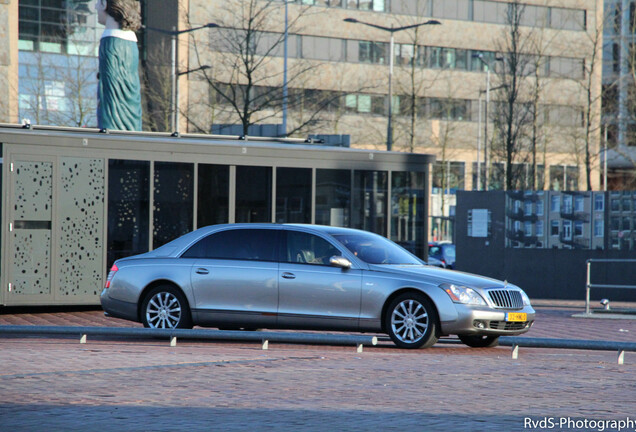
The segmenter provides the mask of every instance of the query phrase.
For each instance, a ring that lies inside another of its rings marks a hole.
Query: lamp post
[[[490,72],[491,66],[483,57],[483,53],[473,54],[472,57],[479,59],[482,64],[486,67],[487,76],[486,83],[486,91],[485,89],[486,98],[484,111],[484,163],[485,167],[484,190],[488,191],[489,179],[488,148],[488,106],[490,99]],[[480,178],[481,174],[479,160],[478,162],[478,191],[480,187]],[[505,83],[504,85],[498,86],[495,90],[501,88],[508,87]],[[496,57],[496,61],[503,61],[503,57]],[[480,89],[480,109],[481,107],[481,95],[484,91]]]
[[[389,67],[388,94],[389,101],[388,106],[387,142],[386,140],[387,151],[392,151],[392,107],[393,103],[392,96],[392,81],[394,57],[394,33],[405,30],[415,28],[426,25],[440,25],[441,22],[434,20],[430,20],[420,23],[406,26],[396,27],[388,27],[360,21],[354,18],[347,18],[343,21],[350,23],[354,23],[361,24],[381,30],[385,31],[390,33]]]
[[[288,93],[288,76],[287,78],[288,70],[288,4],[288,0],[285,0],[285,13],[284,44],[284,64],[283,87],[283,102],[282,111],[283,109],[282,118],[282,127],[284,136],[287,136],[287,115]]]
[[[179,76],[193,71],[187,71],[179,74],[177,60],[177,39],[181,34],[188,33],[198,30],[208,28],[215,28],[220,26],[215,23],[207,23],[207,24],[182,30],[178,30],[173,26],[172,30],[167,30],[146,26],[143,28],[161,33],[171,35],[171,79],[172,85],[171,108],[171,125],[172,131],[178,133],[179,131],[179,101],[178,80]],[[201,67],[195,70],[207,69],[210,67]]]

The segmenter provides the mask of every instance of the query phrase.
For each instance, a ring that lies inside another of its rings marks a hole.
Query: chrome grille
[[[523,300],[520,292],[515,290],[498,289],[496,290],[489,290],[488,293],[493,304],[498,308],[515,309],[519,309],[523,308]]]
[[[527,322],[517,322],[495,321],[490,321],[489,326],[491,329],[498,330],[504,330],[508,331],[525,329],[529,323]]]

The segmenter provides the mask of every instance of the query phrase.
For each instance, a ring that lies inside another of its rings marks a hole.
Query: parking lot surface
[[[511,359],[510,348],[472,349],[459,344],[441,343],[427,350],[399,350],[387,341],[357,354],[355,347],[339,347],[271,344],[265,352],[259,344],[217,342],[181,341],[173,348],[164,340],[88,338],[88,344],[79,344],[78,338],[0,337],[0,431],[211,431],[266,430],[287,431],[364,431],[395,430],[446,431],[599,430],[620,430],[615,421],[636,420],[636,353],[625,353],[625,364],[618,365],[616,352],[604,352],[521,348],[519,359]],[[537,324],[526,336],[604,340],[636,341],[636,320],[584,319],[570,316],[582,310],[579,302],[537,302]],[[40,311],[34,313],[6,311],[0,315],[0,325],[136,326],[129,322],[104,317],[100,310]]]

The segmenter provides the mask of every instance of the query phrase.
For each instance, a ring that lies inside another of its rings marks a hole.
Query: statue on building
[[[141,26],[141,19],[139,11],[139,2],[135,0],[96,0],[96,7],[99,23],[106,26],[100,41],[99,52],[98,101],[97,116],[99,129],[126,130],[142,130],[142,119],[140,81],[138,71],[139,53],[135,31]]]

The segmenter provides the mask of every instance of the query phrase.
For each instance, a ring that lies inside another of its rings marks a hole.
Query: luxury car
[[[467,345],[476,347],[495,346],[500,335],[515,335],[527,332],[533,324],[535,313],[526,294],[518,286],[480,276],[432,267],[386,238],[365,231],[327,226],[284,224],[232,224],[205,227],[187,234],[150,252],[116,261],[111,269],[101,296],[101,303],[106,315],[141,322],[148,328],[190,328],[194,325],[227,329],[300,329],[387,333],[399,348],[429,347],[436,343],[440,336],[457,335]]]

